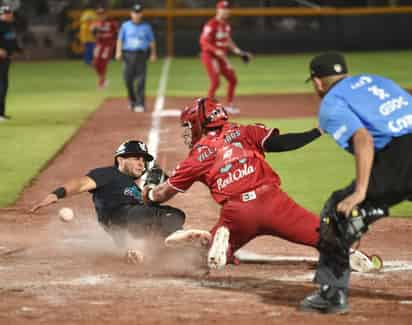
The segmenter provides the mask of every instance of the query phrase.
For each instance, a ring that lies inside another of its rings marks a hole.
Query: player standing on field
[[[106,87],[108,82],[106,78],[107,65],[112,58],[115,50],[118,26],[116,22],[108,18],[104,7],[100,7],[96,9],[97,17],[96,22],[91,25],[91,29],[96,38],[96,43],[93,54],[93,65],[96,71],[98,78],[97,84],[100,89]]]
[[[220,75],[222,75],[227,79],[228,84],[225,109],[230,113],[239,113],[239,109],[234,107],[234,100],[235,88],[237,84],[237,77],[235,71],[229,62],[227,55],[229,51],[242,57],[244,61],[250,61],[251,54],[240,49],[231,38],[231,27],[228,21],[230,14],[229,1],[219,1],[216,6],[216,13],[215,17],[211,19],[204,25],[200,38],[201,56],[201,60],[207,72],[210,82],[208,93],[208,98],[215,98],[215,94],[220,84]]]

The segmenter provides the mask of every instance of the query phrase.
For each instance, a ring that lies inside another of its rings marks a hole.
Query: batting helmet
[[[155,158],[150,154],[149,153],[147,147],[145,143],[139,140],[128,140],[130,141],[123,142],[118,148],[115,153],[114,160],[115,158],[115,163],[117,166],[117,157],[143,157],[145,161],[145,162],[149,162],[153,160]]]
[[[191,132],[191,143],[192,147],[201,137],[204,129],[208,129],[219,128],[223,126],[228,120],[228,115],[226,111],[222,105],[214,99],[206,97],[195,100],[197,101],[194,104],[185,108],[182,112],[180,117],[182,125],[190,128]]]

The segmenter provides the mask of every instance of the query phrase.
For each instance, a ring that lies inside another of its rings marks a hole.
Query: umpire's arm
[[[367,130],[366,128],[359,128],[353,135],[351,139],[353,146],[356,168],[356,184],[355,191],[337,205],[337,210],[348,216],[354,207],[365,199],[369,182],[371,172],[374,158],[374,143],[373,138]]]

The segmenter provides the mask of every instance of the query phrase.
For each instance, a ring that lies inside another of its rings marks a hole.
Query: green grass
[[[10,74],[10,87],[7,99],[7,113],[13,117],[11,121],[0,124],[0,175],[2,179],[0,186],[0,207],[13,203],[23,188],[47,163],[77,130],[89,115],[107,97],[126,97],[121,75],[121,64],[113,61],[109,66],[110,87],[103,92],[96,90],[94,72],[80,61],[75,61],[29,62],[13,62]],[[237,71],[239,79],[237,94],[262,94],[296,92],[312,92],[311,86],[303,82],[307,75],[307,65],[313,54],[294,55],[257,56],[250,65],[243,65],[237,57],[231,60]],[[315,165],[331,157],[345,155],[335,147],[333,151],[321,151],[315,158],[305,149],[292,153],[269,156],[273,161],[275,169],[279,170],[287,188],[298,201],[316,211],[331,190],[335,188],[329,179],[327,183],[323,178],[307,177],[316,174],[306,172],[306,161]],[[412,51],[364,53],[348,53],[347,58],[353,73],[367,72],[385,75],[395,80],[405,87],[412,88],[410,61]],[[176,58],[172,61],[166,96],[179,96],[198,97],[206,94],[208,81],[199,58]],[[147,82],[147,95],[155,97],[163,61],[159,60],[156,64],[149,64],[149,72]],[[330,174],[323,168],[323,175],[335,175],[337,188],[349,181],[352,173],[344,170],[340,173]],[[223,95],[226,87],[225,81],[222,80],[219,96]],[[306,128],[307,120],[302,120],[302,125],[290,126],[299,129]],[[299,175],[300,170],[306,173],[297,179],[295,175]],[[283,167],[277,164],[285,159]],[[310,145],[316,148],[317,143]]]
[[[280,175],[282,182],[282,188],[288,192],[297,202],[315,213],[319,213],[322,206],[332,192],[342,188],[349,184],[355,176],[353,156],[347,153],[338,147],[331,137],[326,135],[298,150],[280,153],[273,153],[267,154],[267,159],[274,169]],[[271,127],[276,127],[280,129],[281,133],[294,132],[298,132],[311,129],[316,125],[316,119],[303,119],[299,120],[239,120],[240,123],[252,123],[259,122]],[[412,215],[412,202],[400,204],[391,210],[391,215],[408,216]]]
[[[315,53],[309,54],[258,56],[248,65],[243,65],[238,57],[232,57],[231,62],[237,71],[239,82],[236,94],[262,94],[298,92],[312,92],[312,85],[304,83],[308,75],[308,62]],[[405,87],[412,88],[412,69],[411,63],[412,51],[399,51],[401,52],[351,53],[346,55],[351,74],[366,73],[380,74],[393,79]],[[197,97],[206,95],[208,87],[208,80],[199,58],[178,58],[173,60],[168,86],[167,95],[172,96],[186,96]],[[226,89],[226,81],[222,77],[218,96],[224,96]]]
[[[125,96],[125,91],[122,83],[119,62],[110,66],[109,77],[111,81],[111,87],[104,92],[96,90],[94,71],[79,61],[57,61],[55,62],[38,62],[34,63],[18,62],[13,63],[10,73],[10,87],[7,99],[7,113],[13,117],[9,122],[0,124],[0,173],[2,180],[0,187],[0,206],[5,206],[14,202],[23,187],[37,174],[62,146],[77,130],[91,112],[96,109],[106,96]],[[151,73],[148,79],[148,94],[154,96],[161,66],[160,62],[150,68]]]

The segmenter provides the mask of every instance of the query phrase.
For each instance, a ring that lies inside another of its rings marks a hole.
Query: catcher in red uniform
[[[107,66],[109,62],[112,58],[116,44],[117,33],[118,29],[118,24],[114,21],[107,17],[106,13],[105,8],[99,7],[96,11],[98,18],[96,22],[92,24],[91,29],[96,37],[96,43],[93,54],[93,65],[97,74],[98,78],[98,87],[103,88],[107,86],[107,82],[106,76]]]
[[[216,8],[216,15],[205,24],[200,37],[201,59],[210,80],[210,84],[208,92],[208,97],[215,98],[215,94],[220,84],[220,75],[224,76],[228,83],[226,102],[226,108],[229,113],[237,113],[240,111],[233,106],[234,94],[237,81],[237,77],[235,71],[229,62],[227,55],[229,51],[241,57],[245,63],[249,62],[252,56],[251,54],[240,49],[234,42],[231,37],[231,27],[227,20],[230,15],[229,1],[218,1]]]
[[[319,248],[320,236],[319,232],[320,222],[319,217],[300,206],[281,189],[279,177],[265,160],[265,152],[282,152],[300,148],[322,135],[319,129],[315,128],[306,132],[280,135],[278,129],[270,129],[261,124],[253,125],[242,125],[229,122],[227,112],[221,104],[210,98],[201,98],[192,105],[184,109],[181,115],[181,122],[184,129],[183,138],[191,150],[188,157],[178,164],[170,178],[165,182],[156,186],[145,186],[142,197],[148,203],[160,203],[168,200],[178,193],[187,191],[195,181],[199,181],[208,187],[215,201],[221,205],[220,218],[211,231],[208,256],[208,264],[210,268],[221,268],[228,263],[235,263],[234,252],[258,236],[267,235],[277,236],[292,242]],[[340,261],[338,257],[326,263],[322,263],[316,274],[315,281],[323,285],[340,286],[339,279]],[[169,237],[183,240],[187,239],[195,241],[207,239],[204,233],[193,232],[186,230]],[[342,312],[341,308],[337,310],[334,305],[322,307],[322,312]],[[357,260],[363,265],[371,262],[366,256],[367,261]]]

